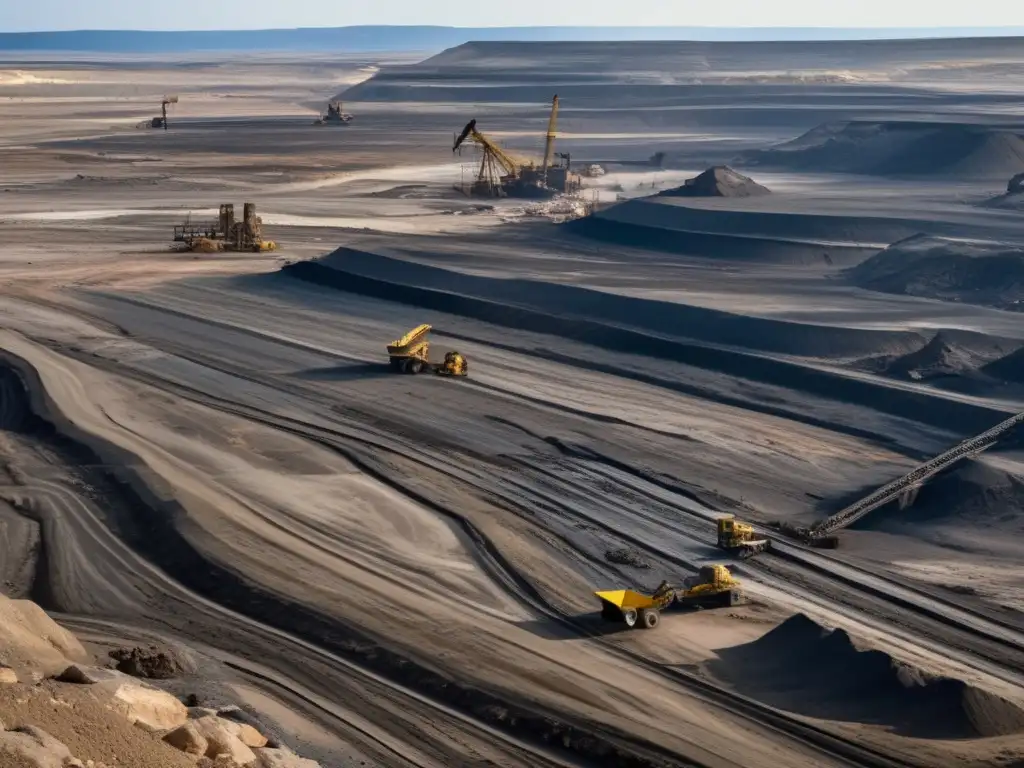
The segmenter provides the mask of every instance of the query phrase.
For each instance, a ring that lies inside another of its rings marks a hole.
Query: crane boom
[[[493,157],[509,176],[519,176],[519,164],[497,145],[476,129],[476,120],[474,119],[467,124],[453,146],[453,153],[457,150],[467,138],[480,146],[485,152]]]
[[[552,103],[552,107],[547,130],[545,150],[542,171],[545,177],[553,159],[554,144],[556,136],[557,122],[557,118],[559,107],[559,100],[557,95],[554,95]]]

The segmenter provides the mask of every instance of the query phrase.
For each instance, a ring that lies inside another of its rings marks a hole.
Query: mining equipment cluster
[[[625,624],[627,628],[653,629],[660,621],[661,613],[671,608],[711,608],[736,606],[747,602],[740,583],[724,564],[703,565],[696,576],[687,577],[678,588],[664,581],[650,594],[630,588],[603,590],[594,592],[601,605],[601,617],[607,621]],[[745,559],[771,550],[771,541],[766,537],[758,536],[753,526],[736,520],[733,515],[725,515],[716,520],[718,548],[740,559]]]
[[[276,250],[276,243],[262,238],[262,219],[256,215],[256,205],[248,202],[243,204],[243,219],[235,221],[234,205],[229,203],[220,205],[218,220],[201,223],[192,223],[190,218],[183,224],[175,226],[173,236],[174,242],[182,244],[186,250],[198,252],[259,252]]]
[[[675,606],[683,608],[705,608],[728,607],[741,604],[746,600],[737,581],[726,566],[717,564],[701,567],[697,575],[687,578],[681,587],[674,587],[664,580],[651,595],[630,589],[605,590],[594,593],[601,603],[601,616],[605,621],[623,623],[628,628],[654,629],[659,623],[661,613]]]
[[[474,178],[470,184],[455,187],[460,191],[472,197],[546,199],[560,194],[571,195],[578,194],[582,187],[582,177],[571,170],[571,159],[568,153],[554,153],[554,147],[557,131],[559,100],[557,95],[553,98],[546,136],[544,157],[540,164],[515,158],[478,130],[476,119],[471,120],[456,138],[453,147],[453,153],[459,150],[467,140],[477,146],[481,153],[481,161]]]
[[[326,114],[321,115],[314,121],[314,125],[322,126],[323,125],[343,125],[347,124],[353,120],[353,115],[342,111],[342,102],[338,101],[331,101],[328,105]]]

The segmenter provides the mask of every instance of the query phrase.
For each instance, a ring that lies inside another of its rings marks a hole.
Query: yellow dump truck
[[[425,371],[432,371],[436,374],[450,376],[468,376],[468,363],[465,357],[456,351],[450,351],[446,353],[442,362],[431,362],[429,358],[430,343],[427,336],[432,328],[429,324],[423,324],[413,329],[387,346],[387,350],[391,367],[397,371],[404,373],[415,374]]]
[[[771,543],[769,539],[757,536],[752,526],[738,521],[732,516],[718,517],[717,524],[717,547],[735,555],[742,559],[748,558],[756,554],[770,549]]]
[[[628,628],[641,628],[652,629],[658,625],[661,613],[672,606],[709,608],[739,605],[744,599],[739,583],[725,565],[702,566],[697,576],[688,578],[680,588],[675,588],[663,581],[651,596],[629,589],[607,590],[594,593],[601,603],[601,617],[607,621],[624,623]]]

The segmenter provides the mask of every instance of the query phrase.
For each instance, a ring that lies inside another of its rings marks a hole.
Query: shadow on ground
[[[324,381],[335,381],[358,380],[397,375],[388,364],[372,363],[358,363],[307,369],[296,372],[294,376],[298,379]]]

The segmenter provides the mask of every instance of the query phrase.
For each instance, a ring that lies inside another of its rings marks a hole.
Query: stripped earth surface
[[[168,59],[22,58],[1,67],[33,75],[0,82],[0,591],[36,602],[85,642],[182,648],[193,688],[231,690],[303,754],[329,767],[556,766],[1024,766],[1024,457],[1018,433],[933,480],[908,509],[885,506],[843,533],[839,550],[819,552],[782,539],[773,553],[740,562],[715,549],[714,518],[726,512],[757,523],[810,524],[1024,408],[1019,266],[1024,223],[1017,211],[988,204],[1017,172],[1024,62],[1018,47],[999,40],[802,44],[474,45],[425,57],[244,56]],[[537,154],[554,88],[563,100],[559,149],[609,172],[586,183],[595,214],[567,222],[557,206],[466,199],[452,188],[475,169],[473,158],[452,156],[450,137],[470,119],[521,155]],[[678,583],[704,564],[729,564],[750,600],[735,608],[667,614],[654,632],[627,632],[599,621],[593,590]],[[251,200],[279,251],[258,255],[172,253],[171,225]],[[433,325],[434,356],[455,348],[471,361],[465,381],[389,371],[384,346],[421,322]],[[729,164],[772,194],[706,198],[665,194],[711,166]],[[181,94],[167,131],[136,128],[165,92]],[[313,126],[317,111],[338,95],[356,118],[347,126]],[[889,163],[912,146],[915,162]]]

